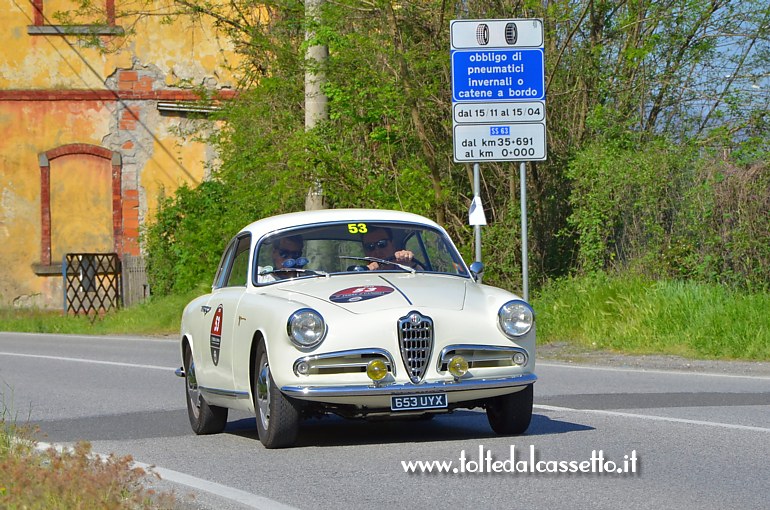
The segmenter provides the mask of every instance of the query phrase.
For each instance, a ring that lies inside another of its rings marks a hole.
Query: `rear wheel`
[[[260,440],[267,449],[290,447],[295,443],[299,430],[300,414],[297,403],[282,394],[276,385],[271,374],[266,350],[263,342],[259,342],[256,354],[254,393],[257,428]]]
[[[494,432],[500,435],[517,435],[522,434],[526,431],[530,424],[532,415],[533,397],[533,385],[531,384],[520,391],[515,393],[499,396],[488,400],[486,406],[486,410],[489,423]]]
[[[227,423],[228,409],[221,407],[209,405],[202,396],[198,387],[195,371],[195,366],[190,347],[186,344],[184,352],[185,386],[188,415],[191,426],[194,432],[199,435],[219,433],[223,431]]]

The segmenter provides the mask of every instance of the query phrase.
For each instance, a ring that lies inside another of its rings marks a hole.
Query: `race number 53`
[[[354,234],[363,234],[367,232],[368,231],[367,226],[365,223],[349,223],[348,226],[347,224],[349,233]]]

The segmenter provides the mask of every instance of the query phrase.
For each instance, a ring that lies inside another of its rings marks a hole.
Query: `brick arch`
[[[82,144],[66,144],[43,153],[49,161],[63,156],[80,154],[91,155],[103,158],[104,159],[112,159],[114,153],[110,150],[96,145],[80,143]]]
[[[41,176],[41,264],[46,266],[51,265],[51,219],[50,186],[50,161],[60,157],[72,155],[90,155],[111,161],[112,171],[112,210],[114,251],[119,254],[122,241],[122,196],[121,189],[122,159],[119,153],[96,145],[82,144],[66,144],[39,154],[39,165]]]

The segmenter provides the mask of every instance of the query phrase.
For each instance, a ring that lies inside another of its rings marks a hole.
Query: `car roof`
[[[440,226],[431,220],[419,215],[402,211],[371,209],[322,209],[324,210],[305,211],[278,215],[265,218],[254,222],[243,228],[241,232],[249,232],[258,237],[270,232],[296,227],[318,224],[337,222],[349,222],[353,223],[364,222],[403,222],[423,224],[443,230]]]

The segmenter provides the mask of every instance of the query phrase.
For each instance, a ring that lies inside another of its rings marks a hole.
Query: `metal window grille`
[[[416,312],[412,312],[398,320],[398,332],[401,355],[410,378],[413,383],[419,383],[424,376],[429,363],[433,345],[433,320]]]
[[[64,308],[66,313],[92,315],[100,314],[121,306],[121,265],[117,253],[69,253],[64,256],[62,273],[64,281]]]

